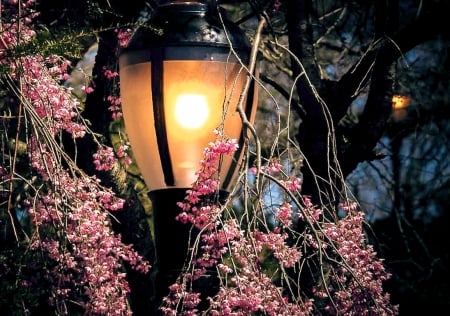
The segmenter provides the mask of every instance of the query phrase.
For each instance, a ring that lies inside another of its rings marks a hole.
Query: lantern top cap
[[[220,7],[215,7],[202,1],[168,1],[160,4],[155,13],[146,26],[139,27],[135,32],[127,47],[121,51],[123,53],[135,50],[143,50],[147,49],[171,47],[206,47],[225,50],[229,51],[230,45],[238,53],[243,61],[247,62],[250,51],[250,45],[244,33],[237,25],[233,23],[224,16],[220,19],[219,11],[222,11]],[[154,30],[160,30],[158,33]]]
[[[168,1],[161,3],[158,8],[166,12],[189,13],[197,13],[206,12],[208,8],[207,4],[201,1]]]

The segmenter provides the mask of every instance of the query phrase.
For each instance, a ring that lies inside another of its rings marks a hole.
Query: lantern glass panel
[[[222,130],[227,137],[239,139],[242,131],[242,123],[236,109],[246,78],[246,73],[240,64],[223,61],[197,60],[165,60],[163,64],[163,100],[168,144],[175,182],[175,188],[189,188],[196,179],[196,173],[200,168],[200,161],[203,157],[204,148],[215,139],[214,129]],[[151,94],[151,63],[138,63],[121,67],[121,86],[123,105],[129,105],[123,108],[125,123],[135,157],[148,187],[150,191],[167,188],[165,183],[157,145]],[[227,156],[221,162],[220,171],[220,180],[223,181],[233,164],[233,157]]]

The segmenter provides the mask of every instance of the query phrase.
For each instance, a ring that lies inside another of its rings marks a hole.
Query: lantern
[[[244,86],[249,75],[245,67],[249,60],[250,48],[244,35],[238,27],[225,19],[220,19],[218,9],[197,1],[171,1],[162,3],[148,25],[139,27],[119,57],[120,75],[120,87],[123,113],[126,129],[134,156],[149,190],[153,206],[154,218],[157,268],[161,277],[165,279],[156,291],[163,291],[176,277],[185,259],[190,228],[176,221],[175,217],[180,211],[176,203],[181,201],[195,180],[205,148],[215,139],[214,129],[220,129],[227,137],[239,139],[239,148],[234,157],[223,157],[219,173],[221,195],[225,196],[232,185],[243,154],[243,125],[236,109]],[[247,116],[252,122],[255,112],[256,90],[252,88],[244,104]]]

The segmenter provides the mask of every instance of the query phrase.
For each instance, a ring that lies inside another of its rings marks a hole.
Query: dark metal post
[[[190,224],[184,224],[176,220],[176,216],[180,213],[181,209],[176,203],[183,201],[187,189],[181,189],[173,188],[151,191],[149,195],[152,201],[154,230],[155,234],[156,261],[154,263],[152,276],[154,291],[155,315],[161,314],[158,310],[161,305],[163,299],[169,292],[169,286],[175,283],[182,270],[186,260],[189,260],[188,251],[195,241],[199,231]],[[206,298],[217,293],[218,287],[218,280],[216,271],[213,269],[206,273],[206,275],[193,283],[194,290],[201,293],[202,302],[199,307],[200,310],[205,309],[208,305]],[[222,190],[216,200],[220,203],[224,201],[229,194]]]
[[[150,192],[150,197],[152,201],[156,255],[156,259],[153,270],[153,277],[155,296],[155,305],[160,305],[162,298],[169,293],[168,287],[175,282],[182,269],[186,257],[190,235],[191,225],[184,224],[176,220],[176,216],[180,213],[180,209],[176,203],[184,200],[186,189],[163,189]],[[195,238],[195,234],[191,237]]]

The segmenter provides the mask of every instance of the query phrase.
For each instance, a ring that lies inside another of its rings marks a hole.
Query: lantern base
[[[190,224],[184,224],[176,220],[176,216],[181,212],[181,208],[176,204],[183,201],[189,188],[171,188],[152,191],[148,194],[152,202],[156,260],[153,266],[152,277],[153,283],[156,315],[161,315],[161,311],[158,311],[163,299],[169,292],[169,286],[175,283],[183,269],[185,262],[187,262],[188,248],[194,243],[199,231]],[[218,290],[219,282],[216,271],[217,270],[213,269],[198,280],[194,282],[194,291],[201,293],[202,302],[199,307],[199,310],[206,309],[208,304],[206,298],[215,295]],[[223,191],[219,193],[218,202],[223,202],[228,197],[228,193]]]

